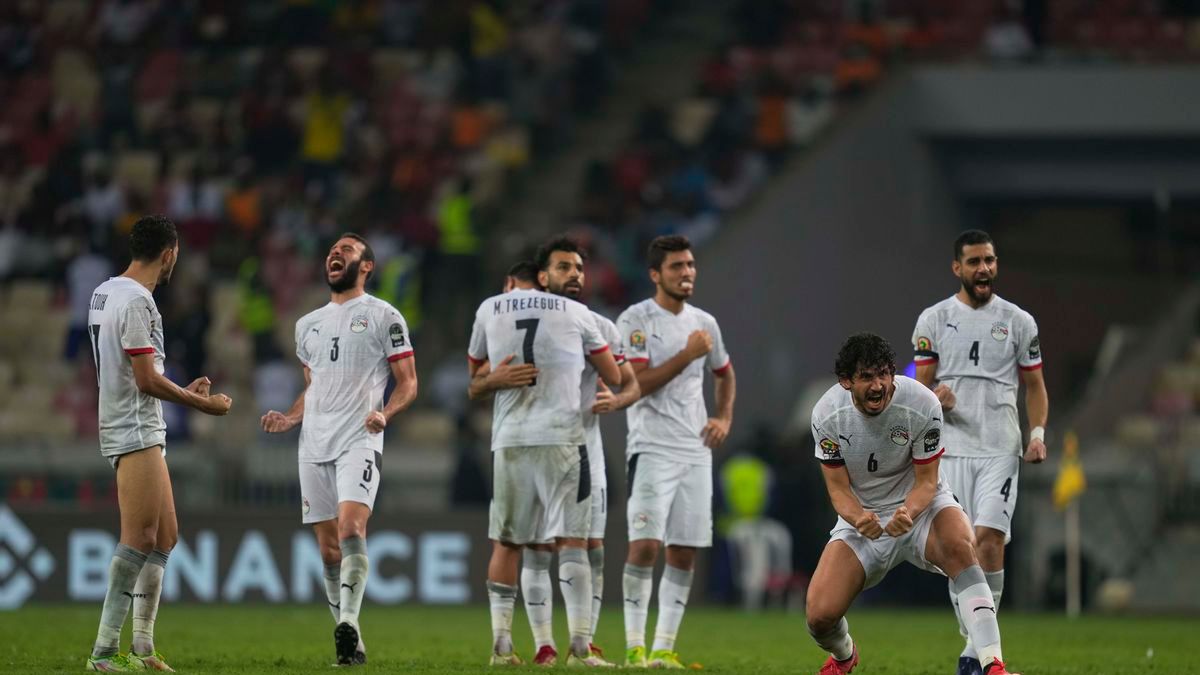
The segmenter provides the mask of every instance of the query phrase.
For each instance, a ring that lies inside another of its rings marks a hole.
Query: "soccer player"
[[[160,400],[178,403],[212,415],[226,415],[233,401],[225,394],[210,394],[210,379],[201,376],[183,389],[165,377],[163,321],[152,295],[155,288],[168,283],[180,252],[175,224],[161,216],[145,216],[134,223],[130,236],[131,263],[122,275],[103,282],[92,294],[88,321],[99,386],[99,433],[101,453],[115,469],[121,525],[119,542],[110,564],[108,585],[95,645],[85,669],[106,672],[153,670],[173,672],[153,644],[153,631],[167,558],[179,536],[171,482],[165,458],[165,424]],[[119,653],[120,634],[131,605],[133,609],[133,643],[129,655]]]
[[[598,414],[622,410],[636,401],[640,394],[636,376],[624,356],[620,335],[614,323],[596,312],[592,312],[593,319],[609,345],[621,371],[621,391],[615,394],[599,379],[595,368],[587,364],[582,378],[581,409],[586,436],[591,472],[592,503],[591,526],[587,544],[592,576],[592,608],[589,647],[591,654],[599,660],[604,661],[603,651],[595,644],[594,636],[602,603],[604,554],[603,539],[606,526],[607,493],[606,466]],[[558,660],[552,633],[553,600],[549,570],[553,549],[552,543],[538,543],[524,547],[521,581],[526,608],[537,651],[533,661],[534,665],[553,666]],[[536,264],[539,284],[552,294],[578,299],[585,283],[583,250],[571,239],[559,236],[549,240],[538,250]],[[494,391],[498,382],[486,382],[486,376],[477,388]]]
[[[648,252],[649,277],[656,287],[655,296],[628,308],[619,318],[617,323],[643,397],[628,410],[628,495],[627,520],[630,543],[623,577],[626,667],[684,668],[674,648],[690,590],[697,548],[712,546],[712,451],[726,440],[732,421],[736,388],[734,371],[717,323],[711,315],[689,304],[696,278],[696,267],[689,240],[681,236],[660,236],[651,242]],[[666,564],[659,588],[659,611],[652,651],[646,655],[645,632],[655,560],[666,543]],[[714,372],[716,416],[707,416],[703,388],[705,367]]]
[[[999,263],[989,234],[970,229],[955,240],[952,271],[962,284],[956,294],[921,312],[912,336],[916,362],[916,379],[933,390],[941,402],[945,420],[946,455],[940,467],[947,484],[963,506],[974,527],[976,553],[992,593],[994,606],[999,607],[1004,585],[1004,549],[1011,536],[1011,519],[1017,500],[1022,435],[1017,410],[1018,372],[1026,387],[1026,409],[1031,429],[1023,457],[1028,463],[1041,463],[1046,457],[1044,430],[1048,415],[1048,398],[1042,371],[1042,356],[1036,323],[1030,314],[993,293]],[[952,587],[950,595],[966,643],[959,660],[958,675],[978,675],[981,671],[979,656],[961,617],[961,608]]]
[[[830,654],[818,675],[850,673],[859,662],[859,652],[849,633],[844,614],[860,592],[879,583],[890,569],[904,560],[922,569],[947,574],[964,610],[966,623],[988,675],[1007,675],[1001,656],[1000,634],[991,595],[973,549],[969,522],[951,492],[939,481],[938,462],[944,450],[941,443],[942,411],[936,395],[913,379],[895,375],[895,355],[887,341],[868,332],[850,336],[841,347],[834,367],[838,381],[820,399],[811,413],[815,447],[831,502],[839,517],[813,575],[807,594],[807,626],[816,643]]]
[[[589,310],[580,303],[533,289],[518,287],[484,301],[477,311],[467,354],[472,379],[489,363],[501,364],[496,370],[504,373],[515,358],[537,367],[527,386],[497,390],[495,398],[492,435],[494,495],[491,506],[489,537],[494,542],[487,583],[493,630],[492,665],[514,665],[522,662],[512,649],[511,628],[521,550],[525,546],[553,538],[559,550],[559,583],[565,602],[571,641],[567,665],[601,666],[601,662],[590,653],[592,584],[586,547],[589,534],[592,496],[588,449],[579,407],[585,359],[607,385],[618,386],[621,373]]]
[[[299,472],[302,496],[302,522],[312,524],[325,568],[327,598],[336,623],[334,639],[338,665],[361,665],[367,661],[358,620],[368,573],[366,528],[381,481],[383,431],[394,416],[410,407],[418,388],[413,349],[405,320],[393,306],[366,293],[364,288],[376,265],[370,244],[358,234],[344,233],[331,248],[325,261],[325,275],[332,294],[330,303],[302,317],[295,326],[296,352],[303,366],[306,387],[287,413],[270,410],[261,419],[262,428],[269,433],[280,433],[302,424],[299,442]],[[390,373],[396,385],[385,403],[384,394]]]

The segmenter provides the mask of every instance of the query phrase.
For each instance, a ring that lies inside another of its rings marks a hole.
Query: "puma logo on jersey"
[[[362,488],[368,493],[370,492],[370,488],[364,484],[360,482],[360,487]]]
[[[315,327],[311,329],[311,331],[319,335],[320,331],[320,329]]]
[[[959,329],[958,324],[952,324],[948,322],[947,321],[946,325],[948,328],[953,328],[957,333]]]
[[[655,334],[651,334],[651,337],[656,339],[660,341],[661,343],[662,339],[660,336],[659,336]]]
[[[678,599],[675,599],[675,604],[685,607],[686,607],[686,603]]]
[[[354,592],[355,588],[358,584],[359,583],[350,584],[342,583],[341,586],[342,588],[346,588],[350,589],[351,592]]]
[[[853,434],[847,436],[839,434],[838,438],[846,443],[847,447],[851,445],[851,440]]]
[[[572,587],[573,577],[570,578],[566,578],[560,579],[560,583],[565,584]]]
[[[133,598],[134,600],[134,596],[132,593],[128,592],[122,592],[122,595],[128,596],[132,602]]]

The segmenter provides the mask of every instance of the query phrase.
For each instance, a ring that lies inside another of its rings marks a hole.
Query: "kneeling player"
[[[939,480],[941,407],[935,394],[913,379],[895,375],[895,355],[889,344],[877,335],[863,333],[850,336],[840,349],[834,370],[840,382],[829,389],[813,409],[812,421],[817,457],[821,460],[827,489],[839,518],[813,576],[807,599],[807,627],[817,643],[831,654],[818,675],[850,673],[860,660],[843,615],[860,592],[879,583],[891,568],[904,561],[926,570],[945,573],[952,581],[972,642],[976,645],[985,675],[1009,675],[1001,658],[1001,640],[991,593],[974,551],[971,528],[962,509]]]

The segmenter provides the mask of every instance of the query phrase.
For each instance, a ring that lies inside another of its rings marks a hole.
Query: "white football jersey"
[[[364,425],[369,414],[383,409],[383,397],[391,372],[390,362],[413,356],[413,349],[405,320],[397,310],[386,302],[366,293],[339,305],[332,302],[304,316],[297,322],[295,336],[298,359],[311,370],[311,381],[305,393],[303,419],[299,444],[299,461],[310,463],[329,462],[350,449],[369,448],[380,454],[383,448],[383,433],[371,434]]]
[[[133,372],[130,356],[153,353],[155,371],[163,374],[165,355],[162,318],[150,291],[137,281],[127,277],[113,277],[99,285],[92,294],[88,317],[89,329],[97,371],[99,390],[99,432],[101,451],[104,456],[111,457],[154,446],[165,446],[166,428],[160,400],[139,390]]]
[[[581,382],[581,410],[583,426],[588,437],[589,454],[594,455],[591,439],[599,438],[599,416],[591,412],[591,408],[595,404],[598,387],[599,372],[586,359]],[[610,320],[602,315],[592,311],[592,316],[602,337],[609,346],[618,366],[625,362],[621,337],[616,325]],[[603,448],[597,447],[595,451],[600,452]]]
[[[690,334],[697,330],[705,330],[713,337],[713,347],[706,357],[694,360],[678,375],[653,394],[643,397],[629,408],[627,413],[628,431],[627,455],[648,452],[662,454],[684,463],[712,465],[712,451],[702,443],[701,432],[708,419],[703,390],[705,367],[719,374],[731,365],[717,321],[710,314],[689,304],[677,315],[661,307],[652,297],[630,307],[619,316],[617,324],[625,348],[625,358],[632,363],[646,363],[650,367],[658,367],[684,349]]]
[[[850,391],[835,383],[821,398],[812,411],[812,425],[815,442],[815,455],[824,465],[845,465],[849,474],[851,489],[866,510],[882,513],[891,511],[903,504],[915,483],[914,463],[923,464],[939,459],[945,449],[941,442],[942,418],[940,403],[932,391],[913,379],[899,375],[895,377],[895,391],[889,404],[878,416],[868,416],[856,408]]]
[[[585,437],[580,411],[582,379],[586,354],[599,354],[610,349],[587,306],[570,299],[536,290],[518,289],[486,299],[477,309],[467,356],[476,364],[485,360],[498,365],[511,355],[517,355],[512,363],[532,363],[538,368],[538,377],[532,386],[497,391],[493,408],[492,449],[557,445],[584,445]]]
[[[946,415],[945,444],[948,456],[978,457],[1019,455],[1023,447],[1017,407],[1019,370],[1036,370],[1043,366],[1037,326],[1031,314],[994,294],[989,302],[976,310],[952,296],[923,311],[914,329],[912,340],[917,365],[936,364],[936,380],[949,386],[956,398],[955,408]]]

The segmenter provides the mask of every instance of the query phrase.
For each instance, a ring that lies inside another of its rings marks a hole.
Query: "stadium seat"
[[[160,173],[161,154],[155,152],[130,150],[123,152],[116,157],[114,164],[114,177],[129,189],[137,192],[144,196],[154,195]]]

